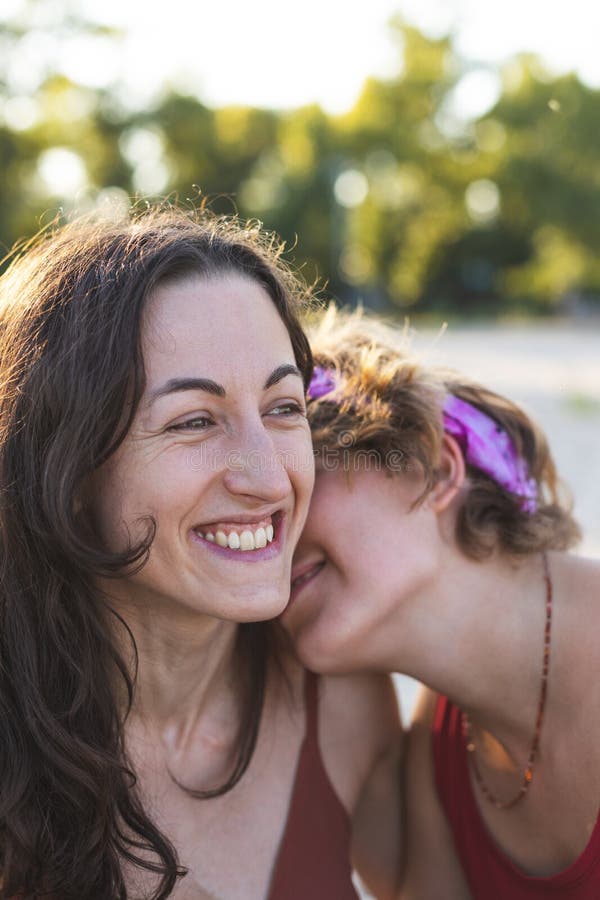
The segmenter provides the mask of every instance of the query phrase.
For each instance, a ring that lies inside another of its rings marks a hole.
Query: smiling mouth
[[[282,515],[282,511],[277,511],[272,514],[252,522],[241,523],[222,521],[200,526],[196,526],[193,530],[195,534],[203,539],[220,547],[243,552],[250,552],[264,548],[277,539]]]

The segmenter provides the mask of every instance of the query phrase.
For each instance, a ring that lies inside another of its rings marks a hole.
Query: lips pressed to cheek
[[[305,587],[306,588],[316,578],[323,569],[326,563],[325,559],[314,562],[310,562],[295,569],[292,573],[290,604],[295,600]]]

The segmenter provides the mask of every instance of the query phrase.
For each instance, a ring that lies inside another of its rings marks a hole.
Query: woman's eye
[[[272,409],[269,413],[270,415],[281,416],[300,415],[305,416],[306,414],[305,410],[300,404],[293,402],[281,404]]]
[[[205,430],[213,424],[213,420],[205,416],[197,416],[190,419],[169,426],[168,431],[200,431]]]

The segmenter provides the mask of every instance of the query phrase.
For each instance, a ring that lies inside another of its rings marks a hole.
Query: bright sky
[[[121,76],[128,85],[132,102],[145,102],[167,82],[192,89],[209,105],[236,103],[275,107],[292,107],[316,101],[332,112],[344,111],[353,104],[367,75],[391,75],[398,70],[401,58],[386,26],[389,17],[398,12],[433,36],[454,29],[460,53],[484,67],[495,64],[523,49],[540,54],[554,71],[574,69],[590,84],[600,87],[600,4],[595,0],[370,0],[303,0],[294,4],[280,0],[130,0],[71,0],[73,8],[97,21],[125,28],[126,34],[116,49],[114,42],[63,41],[53,52],[66,72],[78,80],[99,86]],[[466,110],[476,112],[494,99],[493,83],[481,77],[462,93]],[[25,88],[33,79],[43,37],[39,36],[20,55],[18,77]],[[54,24],[66,0],[36,0],[34,6],[39,25]],[[21,6],[22,0],[2,0],[3,18]]]

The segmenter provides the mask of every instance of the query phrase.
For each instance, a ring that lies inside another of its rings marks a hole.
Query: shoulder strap
[[[318,744],[318,677],[313,671],[305,670],[304,688],[305,706],[306,726],[305,739],[313,743]]]

